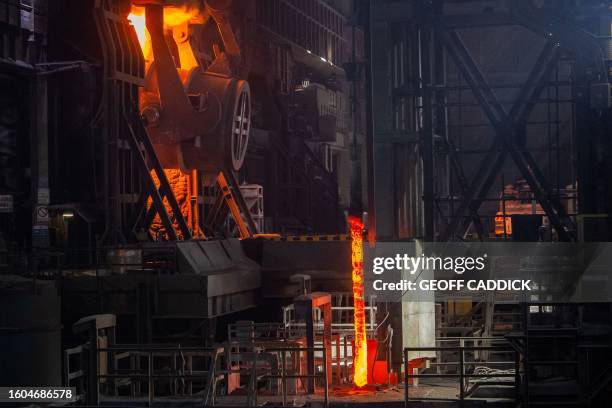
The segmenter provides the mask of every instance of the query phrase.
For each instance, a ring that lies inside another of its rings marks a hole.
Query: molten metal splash
[[[357,217],[350,216],[348,220],[350,228],[351,239],[352,275],[354,306],[355,344],[354,357],[354,377],[353,381],[356,386],[361,387],[367,385],[367,343],[365,323],[363,275],[363,222]]]
[[[149,34],[146,28],[145,15],[145,11],[144,7],[140,7],[132,6],[129,14],[128,19],[134,28],[141,48],[142,49],[145,60],[149,59],[149,55],[151,50],[151,42]]]
[[[145,60],[150,62],[153,58],[151,51],[152,49],[150,36],[146,27],[145,14],[145,7],[132,6],[128,15],[128,19],[134,28]],[[179,29],[186,30],[185,25],[193,19],[197,19],[200,15],[198,9],[186,7],[164,7],[164,29],[169,30]],[[190,46],[187,42],[185,45],[178,44],[181,68],[186,69],[193,68],[197,63]],[[182,35],[187,36],[187,32],[182,33]]]

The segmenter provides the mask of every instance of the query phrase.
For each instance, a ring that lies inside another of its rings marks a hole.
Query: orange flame
[[[151,41],[149,33],[146,27],[145,12],[145,7],[137,6],[132,6],[128,18],[135,30],[145,61],[149,62],[153,60]],[[199,11],[197,8],[179,7],[170,7],[164,7],[164,28],[167,30],[174,30],[199,17]],[[182,69],[189,69],[197,66],[197,62],[189,44],[177,44],[179,51],[180,64]],[[184,36],[188,35],[185,31]]]
[[[141,48],[142,49],[145,60],[149,60],[151,48],[151,43],[150,36],[146,28],[145,15],[145,11],[144,7],[132,6],[129,14],[128,19],[134,28]]]
[[[357,217],[350,216],[348,220],[350,228],[351,242],[352,276],[354,307],[355,343],[354,356],[354,376],[353,381],[356,386],[361,387],[367,385],[367,343],[365,323],[363,275],[363,222]]]

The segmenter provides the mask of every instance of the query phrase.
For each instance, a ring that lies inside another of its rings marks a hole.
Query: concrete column
[[[31,126],[31,169],[32,219],[32,248],[47,248],[49,244],[49,225],[48,206],[50,201],[49,180],[48,122],[48,86],[46,76],[36,76],[32,81],[30,86]]]

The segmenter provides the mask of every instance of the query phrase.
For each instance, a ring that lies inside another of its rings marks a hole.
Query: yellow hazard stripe
[[[262,238],[273,241],[281,241],[302,242],[325,241],[346,241],[350,240],[349,234],[338,234],[336,235],[299,235],[277,236],[263,236]]]

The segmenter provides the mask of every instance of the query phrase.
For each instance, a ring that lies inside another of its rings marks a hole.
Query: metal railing
[[[272,322],[266,322],[258,323],[250,321],[238,321],[238,322],[228,324],[228,338],[230,342],[250,342],[258,340],[283,340],[287,338],[286,327],[282,323]]]
[[[245,374],[249,377],[246,406],[258,406],[259,393],[258,380],[280,380],[280,385],[282,400],[282,406],[287,406],[287,399],[288,393],[287,381],[293,379],[314,381],[318,379],[324,380],[324,406],[327,408],[329,403],[329,373],[327,369],[327,354],[324,347],[315,347],[311,348],[295,346],[280,347],[274,346],[268,347],[250,343],[233,342],[224,344],[226,368],[216,368],[216,377],[224,377],[229,385],[229,376],[233,374]],[[300,353],[321,353],[322,357],[321,363],[317,365],[321,370],[314,373],[302,373],[301,357]],[[216,389],[216,381],[211,388],[211,397],[209,401],[209,406],[217,406]],[[293,363],[288,365],[288,357],[291,362]],[[297,395],[297,387],[294,394]]]
[[[63,384],[66,386],[75,386],[77,392],[76,399],[78,402],[84,398],[85,381],[87,376],[87,363],[84,354],[86,348],[83,344],[78,346],[64,350],[64,363]],[[78,367],[72,371],[70,367],[74,368],[74,364],[72,364],[73,355],[78,358]]]
[[[510,347],[510,343],[503,337],[493,337],[489,336],[485,337],[471,336],[465,337],[445,337],[436,339],[436,346],[446,347],[450,347],[452,350],[440,351],[436,352],[436,361],[429,365],[436,367],[438,373],[442,369],[455,366],[457,364],[451,361],[446,361],[457,351],[452,347],[462,347],[469,346],[479,348],[473,351],[473,356],[475,360],[482,361],[486,361],[486,364],[495,365],[501,363],[489,361],[490,351],[480,349],[480,347],[487,346],[501,346]],[[508,362],[501,362],[503,364]]]
[[[410,387],[409,384],[411,379],[426,378],[457,378],[459,382],[459,400],[462,407],[468,393],[466,385],[466,380],[473,378],[513,378],[514,382],[502,381],[503,385],[512,384],[515,390],[515,401],[517,404],[520,400],[521,385],[520,356],[519,352],[509,346],[469,346],[462,345],[458,346],[422,347],[412,347],[404,348],[404,406],[407,408],[410,400],[409,391]],[[427,373],[415,374],[410,372],[408,354],[410,352],[425,352],[432,351],[437,353],[446,351],[451,352],[456,352],[458,355],[458,361],[445,363],[448,365],[455,365],[457,368],[457,373]],[[465,351],[478,352],[505,352],[513,354],[513,361],[497,361],[493,362],[479,361],[466,361]],[[479,365],[513,365],[513,372],[486,373],[466,372],[466,367],[476,366]],[[495,384],[497,383],[488,381],[487,384]]]
[[[282,323],[271,322],[265,323],[257,323],[250,321],[240,321],[228,325],[228,342],[224,343],[226,347],[226,354],[231,355],[231,351],[237,347],[248,345],[263,348],[269,347],[271,342],[276,342],[279,344],[287,344],[298,341],[305,336],[305,326],[298,330],[295,328],[291,331]],[[331,353],[332,369],[331,374],[336,384],[341,384],[343,380],[348,381],[350,373],[349,366],[353,359],[352,351],[353,331],[347,331],[333,334],[330,349]],[[322,347],[323,341],[319,338],[315,338],[314,347]]]
[[[312,353],[321,352],[322,354],[322,361],[321,365],[322,369],[319,373],[304,374],[294,373],[287,373],[287,353],[292,353],[309,352],[309,347],[270,347],[262,350],[263,352],[272,353],[280,353],[281,359],[281,367],[280,374],[273,374],[263,375],[264,378],[281,380],[282,406],[287,406],[287,379],[307,379],[314,382],[317,379],[322,379],[324,384],[324,407],[329,408],[329,374],[327,368],[327,354],[324,347],[316,347],[312,348]]]
[[[64,378],[66,386],[77,386],[79,400],[96,406],[102,397],[146,398],[148,406],[153,406],[155,400],[163,396],[196,398],[202,401],[203,406],[218,406],[217,384],[224,379],[228,385],[231,374],[247,375],[248,381],[247,406],[258,406],[258,380],[279,380],[283,406],[287,406],[288,389],[287,382],[292,379],[314,381],[323,380],[324,407],[329,407],[329,373],[327,367],[328,357],[324,347],[261,347],[246,343],[233,343],[214,348],[149,345],[116,345],[91,349],[91,343],[65,350],[65,365]],[[319,353],[323,356],[313,373],[303,373],[302,353]],[[78,356],[80,362],[76,368],[70,359]],[[156,392],[161,381],[167,393]],[[120,387],[129,387],[128,395],[119,391]],[[205,360],[194,364],[197,358]],[[90,352],[96,356],[92,361]],[[235,362],[246,362],[245,366]],[[299,395],[296,387],[294,395]]]
[[[129,398],[136,398],[146,395],[149,406],[153,406],[156,395],[156,381],[165,380],[167,385],[174,390],[171,396],[194,396],[199,392],[204,392],[204,405],[214,403],[214,389],[218,374],[218,362],[223,348],[188,347],[155,345],[117,345],[92,349],[90,342],[88,344],[65,350],[64,354],[65,358],[64,379],[67,386],[77,385],[77,391],[81,400],[85,399],[88,404],[98,404],[101,395],[120,397],[118,388],[126,386],[130,387]],[[72,357],[80,354],[80,363],[76,370],[70,362]],[[201,367],[194,369],[194,360],[204,359]],[[84,353],[94,353],[96,357],[92,359],[83,356]],[[165,359],[169,367],[159,363],[156,359]],[[128,361],[128,367],[122,367],[122,363]],[[144,394],[142,388],[147,389]],[[86,383],[90,389],[85,388]]]
[[[332,316],[339,314],[345,317],[344,319],[332,319],[332,334],[337,334],[345,332],[354,332],[354,324],[352,320],[354,307],[350,306],[332,306]],[[283,323],[288,331],[289,336],[295,336],[300,331],[304,331],[306,327],[306,322],[297,322],[294,318],[294,305],[292,304],[282,308],[283,314]],[[369,333],[373,333],[377,326],[376,318],[377,306],[365,306],[366,325],[366,329]],[[314,329],[318,331],[323,331],[323,321],[320,309],[315,309],[315,320]],[[341,320],[335,322],[333,320]]]
[[[7,252],[2,255],[0,266],[0,274],[11,272],[27,277],[38,278],[59,279],[72,273],[86,271],[93,272],[96,277],[114,274],[123,274],[130,271],[149,271],[157,273],[175,273],[177,269],[176,258],[176,247],[160,243],[152,242],[150,243],[134,244],[119,246],[99,246],[92,248],[57,248],[37,249],[32,253],[20,252]]]
[[[117,388],[116,380],[120,379],[129,380],[133,396],[139,389],[138,384],[146,381],[147,387],[148,406],[152,406],[155,398],[155,381],[163,379],[173,382],[176,390],[176,381],[180,380],[183,384],[183,395],[194,395],[194,382],[198,382],[204,393],[205,404],[214,398],[214,385],[216,377],[218,359],[223,349],[215,348],[148,346],[138,345],[123,345],[97,349],[100,362],[104,353],[109,353],[106,359],[113,364],[106,374],[98,372],[97,378],[98,391],[102,382],[109,380],[106,388],[115,392]],[[162,358],[169,359],[172,363],[172,367],[165,372],[155,369],[155,358]],[[193,357],[208,359],[208,369],[194,370],[193,365]],[[131,368],[120,370],[117,366],[121,359],[129,359]],[[146,368],[142,368],[134,362],[141,357],[146,357],[147,363]],[[177,368],[177,360],[181,360],[185,365],[184,369]],[[138,383],[133,385],[134,379]]]

